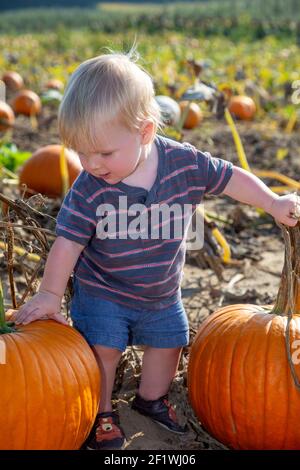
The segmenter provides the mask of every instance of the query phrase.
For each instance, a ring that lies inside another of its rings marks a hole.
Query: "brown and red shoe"
[[[124,432],[120,426],[118,417],[117,412],[113,411],[111,412],[103,412],[98,414],[90,434],[88,438],[85,443],[85,448],[89,450],[119,450],[123,449],[126,442]]]

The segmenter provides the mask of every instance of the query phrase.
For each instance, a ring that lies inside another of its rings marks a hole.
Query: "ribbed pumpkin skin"
[[[188,369],[188,388],[191,405],[203,426],[216,438],[229,447],[236,449],[279,449],[300,449],[300,392],[295,386],[287,359],[285,343],[285,330],[287,317],[267,313],[270,309],[245,304],[229,306],[219,310],[207,319],[201,326],[192,345]],[[291,323],[290,343],[300,339],[300,317],[295,315]],[[296,374],[300,379],[300,365],[295,365]],[[291,348],[291,353],[297,351]]]
[[[96,415],[100,393],[100,381],[99,370],[94,356],[91,349],[79,333],[74,329],[51,320],[34,322],[27,325],[20,325],[15,333],[1,335],[0,339],[6,343],[6,364],[0,364],[0,400],[1,404],[0,423],[0,450],[38,450],[72,450],[79,449],[89,433]]]
[[[62,145],[48,145],[37,150],[25,163],[21,169],[19,177],[21,184],[25,183],[28,188],[41,193],[50,197],[58,197],[62,195],[62,180],[60,168],[60,156]],[[80,161],[76,153],[66,150],[65,148],[65,154],[69,176],[69,185],[71,186],[74,181],[77,177],[82,169]]]

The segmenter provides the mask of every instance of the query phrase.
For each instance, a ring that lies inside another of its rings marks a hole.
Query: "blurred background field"
[[[106,32],[125,31],[129,29],[137,29],[152,33],[164,29],[170,31],[175,29],[183,31],[188,35],[194,34],[202,36],[221,34],[237,39],[247,38],[260,39],[271,34],[297,37],[299,30],[300,11],[298,0],[267,0],[263,2],[259,0],[223,0],[175,2],[122,2],[68,1],[16,1],[2,0],[0,7],[1,15],[0,24],[1,32],[18,33],[37,31],[54,30],[64,25],[68,28],[79,28],[94,31],[102,30]],[[38,9],[31,9],[35,5],[39,5]]]
[[[166,86],[175,84],[179,94],[192,82],[185,61],[190,58],[203,61],[204,70],[201,78],[218,86],[228,83],[235,88],[235,93],[241,93],[247,80],[253,81],[274,97],[281,94],[284,86],[299,78],[300,11],[298,0],[274,0],[258,1],[236,0],[181,2],[136,3],[112,2],[100,3],[90,2],[95,6],[88,8],[89,2],[59,2],[60,7],[21,8],[7,11],[5,5],[11,8],[15,5],[50,4],[31,0],[31,2],[2,2],[0,8],[0,68],[19,71],[24,77],[26,86],[40,91],[49,77],[61,79],[65,84],[69,75],[82,60],[102,52],[106,46],[116,50],[128,50],[136,38],[144,66],[154,75],[158,94],[167,93]],[[280,114],[290,114],[289,103],[283,103],[279,95],[279,101],[270,100],[266,105],[268,110],[277,108]],[[66,3],[85,4],[85,8],[64,8]]]

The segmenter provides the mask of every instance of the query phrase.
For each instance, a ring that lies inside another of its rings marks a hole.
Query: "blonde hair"
[[[60,136],[64,145],[75,150],[86,145],[96,150],[97,142],[102,127],[115,121],[119,122],[130,130],[138,130],[143,120],[151,120],[154,124],[154,137],[157,130],[162,128],[160,109],[155,99],[154,85],[151,76],[140,66],[135,63],[138,59],[138,55],[134,47],[127,53],[111,53],[98,56],[82,62],[72,75],[67,85],[58,113],[58,124]]]

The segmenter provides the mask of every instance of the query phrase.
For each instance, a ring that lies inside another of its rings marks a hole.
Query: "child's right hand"
[[[63,315],[60,313],[61,309],[61,303],[62,299],[58,296],[50,292],[41,291],[36,294],[25,304],[20,307],[12,316],[10,320],[15,322],[15,324],[22,324],[24,325],[37,320],[52,319],[63,324],[68,325],[68,323]]]

